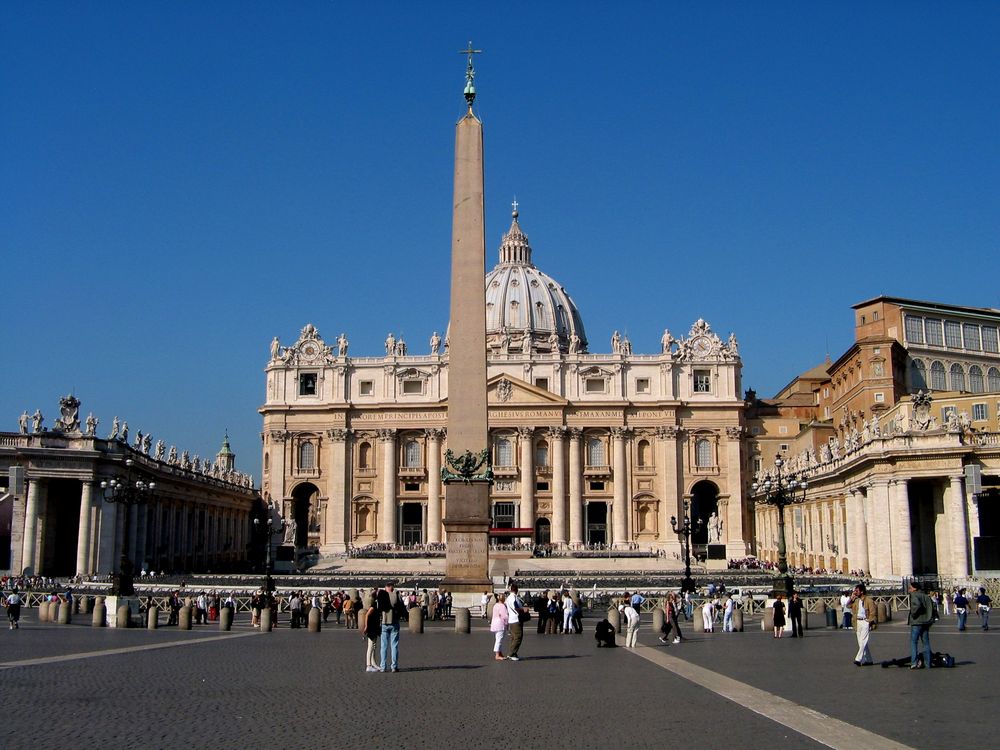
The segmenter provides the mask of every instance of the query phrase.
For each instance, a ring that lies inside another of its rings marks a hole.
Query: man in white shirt
[[[714,621],[715,609],[713,601],[707,598],[702,608],[703,626],[704,632],[714,632]]]
[[[640,622],[640,615],[634,606],[629,602],[624,608],[624,613],[626,620],[626,648],[635,648]]]
[[[852,614],[851,609],[852,599],[848,592],[845,591],[842,595],[840,600],[842,612],[842,618],[841,629],[852,629]]]
[[[508,609],[508,625],[511,635],[509,650],[507,659],[513,661],[519,661],[518,651],[523,639],[523,625],[521,621],[521,615],[529,612],[524,602],[518,595],[518,585],[511,583],[509,589],[509,593],[506,600],[506,605]]]

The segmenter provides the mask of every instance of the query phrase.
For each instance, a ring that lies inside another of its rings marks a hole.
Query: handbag
[[[527,622],[531,620],[531,615],[530,611],[524,609],[519,611],[518,616],[518,622],[522,624]]]

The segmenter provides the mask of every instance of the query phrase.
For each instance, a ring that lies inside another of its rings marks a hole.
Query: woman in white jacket
[[[631,603],[627,603],[624,608],[624,612],[626,619],[626,648],[634,648],[637,641],[637,635],[640,623],[640,616],[637,610],[633,607]]]
[[[495,639],[494,646],[494,660],[501,661],[505,659],[502,652],[503,640],[508,626],[509,618],[508,609],[506,605],[506,594],[500,593],[497,597],[492,609],[491,625],[490,629],[493,634]]]

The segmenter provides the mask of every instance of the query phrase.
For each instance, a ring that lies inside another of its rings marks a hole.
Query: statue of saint
[[[430,344],[431,354],[435,355],[439,354],[441,343],[441,339],[437,331],[434,332],[430,340]]]
[[[147,455],[149,454],[152,442],[150,434],[146,434],[143,438],[142,443],[142,452]]]
[[[283,540],[283,544],[295,544],[295,539],[297,528],[297,524],[294,518],[287,523]]]
[[[279,339],[276,335],[272,340],[270,347],[270,356],[272,361],[278,359],[280,352],[280,343]]]
[[[119,437],[120,441],[128,445],[128,433],[129,429],[127,421],[124,421],[122,425],[121,430]]]
[[[670,353],[675,340],[669,330],[670,329],[665,329],[662,337],[661,338],[661,342],[662,354]]]
[[[341,333],[338,337],[337,341],[338,349],[338,357],[347,357],[349,343],[345,333]]]
[[[113,440],[117,439],[120,430],[120,426],[119,417],[116,415],[113,420],[112,425],[112,429],[111,433],[108,437],[109,440]]]
[[[568,351],[571,355],[579,352],[581,343],[580,337],[574,332],[570,337]]]
[[[163,440],[161,439],[157,441],[155,448],[155,454],[154,456],[156,460],[161,461],[163,460],[165,449],[165,445]]]
[[[395,349],[395,339],[394,335],[390,332],[387,336],[385,340],[385,350],[387,356],[393,356]]]
[[[170,448],[168,456],[168,463],[172,465],[176,465],[177,461],[177,452],[176,448],[173,444]]]
[[[18,422],[19,426],[19,430],[20,434],[28,434],[28,424],[30,417],[26,409],[19,418]]]
[[[85,421],[86,427],[86,434],[89,436],[94,436],[96,432],[96,428],[99,422],[99,419],[95,418],[93,414],[89,413]]]
[[[716,512],[713,511],[708,521],[708,541],[710,544],[721,543],[722,539],[722,521],[719,517]]]
[[[38,433],[42,431],[42,425],[44,421],[44,418],[40,410],[36,409],[35,413],[31,416],[32,422],[33,433]]]
[[[612,336],[611,341],[611,350],[613,354],[621,354],[621,336],[619,332],[615,330]]]

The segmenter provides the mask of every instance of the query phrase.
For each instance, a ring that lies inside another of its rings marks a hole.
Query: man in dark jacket
[[[932,653],[929,640],[929,631],[934,620],[934,604],[928,595],[922,591],[921,586],[918,582],[913,581],[909,582],[909,612],[908,621],[911,631],[911,656],[910,669],[931,668]],[[923,646],[923,663],[921,664],[918,656],[921,642]]]

